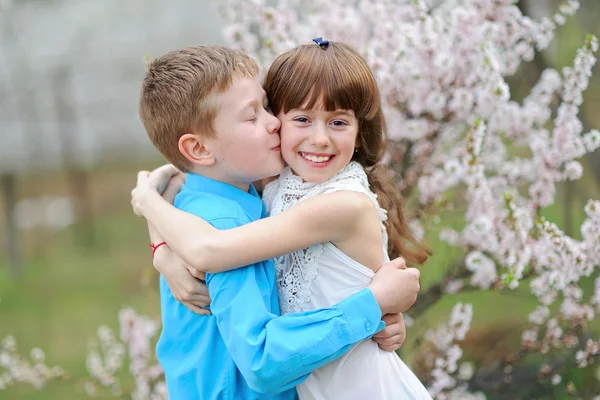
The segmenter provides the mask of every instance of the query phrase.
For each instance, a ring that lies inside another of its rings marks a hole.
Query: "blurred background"
[[[156,0],[77,0],[0,0],[0,241],[0,338],[14,334],[21,354],[36,346],[44,349],[48,365],[61,365],[76,377],[86,376],[85,363],[86,346],[102,323],[116,329],[118,311],[127,304],[140,313],[159,318],[157,276],[152,266],[145,223],[131,213],[129,194],[139,169],[151,169],[164,162],[149,142],[137,115],[138,92],[145,70],[144,60],[187,45],[225,44],[221,34],[223,23],[214,0],[176,0],[168,3]],[[403,351],[408,359],[426,328],[435,327],[458,299],[474,303],[474,323],[464,348],[469,359],[485,360],[503,352],[520,338],[509,333],[523,323],[536,302],[518,291],[510,294],[493,292],[461,295],[442,300],[416,322]],[[544,68],[568,66],[588,33],[600,34],[600,1],[586,0],[575,17],[558,30],[552,46],[510,80],[512,96],[518,100],[525,96]],[[576,238],[587,198],[600,199],[600,156],[598,152],[582,161],[586,171],[582,180],[560,187],[559,202],[546,210],[546,216]],[[426,234],[435,254],[422,270],[422,291],[437,284],[453,261],[462,259],[461,251],[439,242],[435,228]],[[0,391],[1,399],[71,399],[84,397],[81,387],[51,381],[41,392],[21,384]],[[597,64],[582,110],[586,131],[600,126],[600,69]],[[533,17],[548,15],[560,4],[555,0],[519,1],[520,8]],[[571,379],[582,380],[575,372]]]

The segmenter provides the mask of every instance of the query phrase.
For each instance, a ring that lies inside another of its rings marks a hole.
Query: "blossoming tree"
[[[522,13],[513,0],[451,0],[439,2],[407,1],[330,0],[326,2],[303,0],[281,0],[271,7],[264,1],[226,0],[221,5],[228,22],[226,36],[231,44],[248,52],[266,66],[280,53],[319,35],[353,45],[367,59],[379,82],[392,146],[388,164],[398,175],[398,187],[407,196],[418,197],[417,215],[411,226],[418,233],[448,210],[464,214],[463,228],[458,230],[442,219],[441,240],[464,249],[466,256],[460,267],[449,272],[445,282],[447,292],[455,293],[465,288],[511,290],[525,284],[540,304],[529,316],[529,324],[522,334],[521,348],[493,368],[511,367],[532,352],[541,352],[548,361],[542,365],[541,377],[557,385],[561,374],[567,362],[552,367],[550,362],[565,350],[581,368],[600,356],[598,341],[589,336],[588,324],[600,308],[600,278],[596,279],[593,296],[585,296],[580,284],[600,265],[600,201],[589,200],[585,208],[586,217],[581,226],[581,241],[565,235],[556,224],[541,218],[541,210],[555,202],[557,183],[579,179],[584,171],[579,159],[600,147],[600,131],[584,132],[578,113],[595,59],[599,41],[590,35],[576,54],[573,65],[560,72],[547,68],[522,103],[512,100],[506,78],[515,74],[522,63],[534,60],[535,53],[548,47],[556,28],[579,9],[579,1],[567,0],[551,17],[535,21]],[[487,389],[476,374],[460,374],[457,362],[463,355],[457,343],[467,335],[472,314],[471,305],[457,303],[448,325],[426,335],[436,356],[423,358],[430,371],[423,377],[435,397],[466,399],[468,390]],[[421,311],[430,304],[427,292],[419,299]]]
[[[415,319],[443,294],[451,295],[466,290],[527,290],[539,303],[528,319],[518,346],[503,359],[475,370],[462,361],[464,343],[473,317],[473,306],[457,302],[446,323],[428,331],[417,358],[419,375],[436,399],[486,399],[486,393],[502,391],[509,393],[513,372],[526,363],[530,354],[542,354],[533,375],[540,384],[585,396],[600,387],[578,388],[562,380],[561,376],[570,366],[585,368],[600,358],[600,344],[588,325],[600,308],[600,201],[588,200],[580,230],[581,241],[568,236],[556,224],[541,217],[541,211],[555,202],[557,183],[580,179],[584,170],[579,160],[600,147],[600,131],[585,132],[578,114],[595,59],[599,41],[590,35],[577,53],[573,65],[561,71],[546,69],[523,102],[513,101],[506,79],[516,73],[520,65],[548,46],[556,28],[577,11],[580,1],[568,0],[550,17],[537,21],[524,15],[512,0],[448,0],[444,1],[400,0],[279,0],[274,7],[264,0],[224,0],[219,3],[227,22],[225,33],[229,43],[255,56],[266,68],[277,54],[318,35],[351,44],[366,57],[379,82],[392,144],[387,162],[397,175],[399,191],[417,202],[412,228],[420,235],[435,222],[444,225],[439,239],[465,250],[459,268],[452,268],[439,286],[422,294],[412,313]],[[130,354],[130,370],[135,378],[134,398],[164,398],[164,386],[148,345],[157,328],[152,322],[126,308],[121,315],[121,342],[103,327],[99,332],[100,346],[89,351],[88,368],[93,379],[86,385],[90,394],[99,386],[110,387],[118,396],[123,391],[114,375],[122,368],[126,348]],[[34,382],[36,369],[44,380],[63,375],[62,370],[45,367],[42,352],[33,352],[33,364],[15,354],[13,341],[7,341],[0,357],[0,366],[9,371],[0,387],[15,380]],[[449,212],[461,214],[461,230],[441,217]],[[595,279],[591,293],[584,292],[582,283]]]

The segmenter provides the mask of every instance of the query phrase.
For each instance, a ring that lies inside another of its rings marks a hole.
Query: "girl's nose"
[[[315,129],[311,138],[310,142],[314,145],[320,147],[326,147],[329,145],[330,141],[329,136],[326,129],[323,127],[315,127]]]

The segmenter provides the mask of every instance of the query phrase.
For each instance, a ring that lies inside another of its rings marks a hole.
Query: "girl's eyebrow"
[[[326,112],[337,114],[343,114],[349,116],[354,116],[354,112],[351,110],[347,110],[339,109],[341,110],[327,111]],[[322,111],[314,108],[310,108],[298,107],[290,110],[291,111],[311,112],[312,111]]]

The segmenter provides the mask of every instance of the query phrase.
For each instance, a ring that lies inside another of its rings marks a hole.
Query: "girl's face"
[[[358,121],[353,111],[349,110],[323,111],[321,106],[313,109],[293,109],[286,113],[280,112],[277,116],[281,121],[280,135],[282,156],[290,168],[306,182],[321,183],[331,178],[344,168],[351,160],[354,152],[358,131]]]

